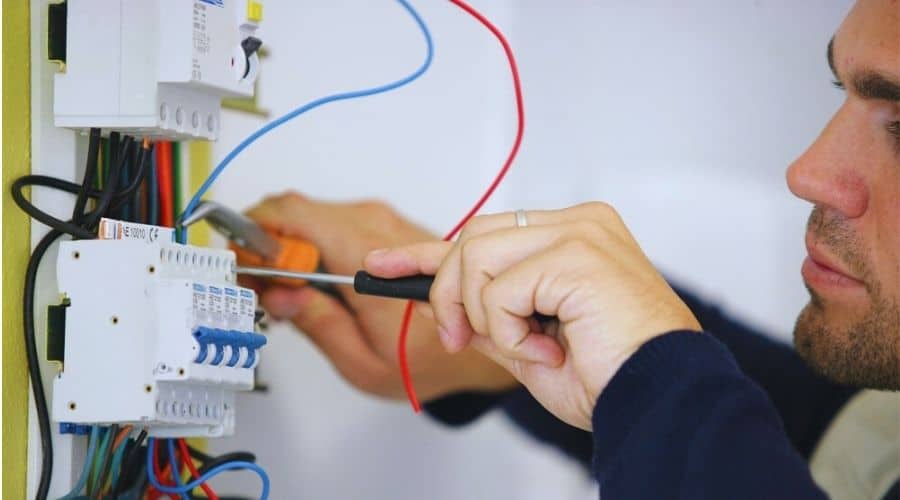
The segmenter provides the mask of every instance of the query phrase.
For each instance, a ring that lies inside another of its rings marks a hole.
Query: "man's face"
[[[841,383],[883,389],[900,389],[900,0],[859,0],[837,32],[829,48],[829,59],[838,85],[846,94],[846,100],[813,145],[788,168],[787,179],[792,193],[815,204],[805,237],[809,255],[802,265],[802,275],[812,299],[800,314],[795,329],[795,344],[802,357],[817,371]]]

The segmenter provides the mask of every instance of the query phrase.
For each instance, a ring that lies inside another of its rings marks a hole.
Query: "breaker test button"
[[[247,20],[251,22],[261,22],[263,17],[263,7],[262,3],[257,0],[248,0],[247,5]]]

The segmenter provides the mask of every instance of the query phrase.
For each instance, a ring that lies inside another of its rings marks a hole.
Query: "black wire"
[[[37,174],[33,174],[20,177],[16,182],[20,183],[21,187],[30,186],[35,186],[51,188],[73,194],[79,194],[82,188],[79,184],[54,177]],[[130,185],[125,189],[116,193],[110,206],[114,206],[118,203],[122,203],[127,198],[135,194],[141,183],[150,174],[149,161],[150,154],[152,147],[148,149],[142,149],[142,157],[138,172],[140,176],[134,179]],[[92,188],[88,188],[85,195],[90,199],[96,199],[103,195],[103,191]]]
[[[95,234],[82,226],[74,224],[70,221],[63,221],[39,209],[28,201],[21,190],[28,185],[28,175],[15,180],[11,186],[13,200],[19,207],[23,211],[32,218],[62,233],[66,233],[78,238],[87,239],[95,238]]]
[[[36,496],[37,500],[47,500],[53,469],[53,447],[48,406],[44,390],[37,350],[34,315],[36,279],[41,262],[52,244],[63,235],[68,233],[76,237],[94,238],[94,232],[87,229],[105,212],[114,189],[104,189],[100,196],[101,201],[93,212],[75,217],[71,220],[65,221],[56,218],[39,209],[26,199],[22,191],[25,186],[37,184],[30,182],[34,176],[25,176],[14,181],[11,187],[13,200],[29,216],[51,227],[50,231],[41,238],[29,258],[25,275],[23,294],[23,337],[25,345],[28,372],[34,397],[41,445],[42,460]],[[81,186],[75,184],[76,203],[88,196],[81,190],[90,184],[83,181]],[[84,175],[89,176],[94,169],[88,168]],[[94,153],[89,144],[89,161]],[[117,177],[114,168],[109,177]]]
[[[64,233],[58,229],[51,229],[38,243],[29,259],[26,272],[23,296],[23,329],[29,376],[31,380],[33,393],[38,421],[42,454],[42,460],[39,483],[36,495],[37,500],[46,500],[49,490],[53,464],[53,451],[49,418],[49,413],[39,366],[35,336],[34,313],[35,285],[39,266],[49,247]]]
[[[256,461],[256,457],[253,453],[245,451],[239,451],[222,454],[218,456],[212,457],[209,461],[205,461],[198,470],[199,475],[201,476],[210,470],[218,466],[229,462],[238,461],[244,461],[252,463]]]
[[[188,444],[189,453],[191,457],[202,462],[207,462],[213,459],[214,457],[205,453],[202,451]]]
[[[135,176],[127,187],[115,195],[114,200],[109,209],[115,209],[127,202],[130,202],[135,199],[138,190],[143,182],[147,177],[150,171],[148,167],[149,159],[152,149],[151,145],[139,148],[136,161],[137,169]]]
[[[72,218],[77,225],[81,224],[85,208],[88,200],[87,193],[93,185],[97,170],[97,163],[99,155],[99,149],[101,134],[100,128],[92,128],[90,131],[87,157],[86,161],[85,172],[81,187],[76,200],[73,212]]]
[[[120,172],[127,155],[122,154],[116,156],[116,162],[111,164],[108,179],[105,179],[105,184],[102,195],[98,200],[96,208],[85,217],[84,223],[86,229],[94,229],[96,224],[99,220],[106,212],[115,194]],[[126,136],[123,141],[123,146],[126,150],[133,140],[130,136]],[[111,141],[113,135],[111,133]],[[111,147],[111,150],[115,149]]]
[[[140,459],[146,455],[146,447],[141,445],[147,436],[147,430],[144,428],[133,442],[133,447],[127,453],[120,472],[118,484],[115,485],[112,495],[115,499],[125,489],[125,485],[130,483],[131,475],[136,466],[142,466],[136,470],[141,471],[143,463]]]
[[[50,227],[78,238],[85,239],[96,238],[93,229],[95,224],[108,208],[115,192],[114,187],[118,181],[118,173],[121,168],[121,163],[111,170],[108,181],[100,195],[95,210],[84,215],[81,226],[70,221],[63,221],[39,209],[24,197],[23,188],[31,185],[54,184],[58,183],[64,191],[72,192],[69,186],[74,186],[80,196],[81,186],[56,179],[51,182],[45,182],[54,179],[43,176],[28,175],[18,178],[12,183],[11,192],[14,202],[27,214],[32,218]],[[127,136],[123,141],[123,145],[130,144],[133,139]],[[45,181],[39,183],[35,180]],[[123,154],[122,159],[126,158]]]

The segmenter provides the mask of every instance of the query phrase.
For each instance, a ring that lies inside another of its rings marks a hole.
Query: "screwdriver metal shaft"
[[[273,277],[290,278],[307,281],[321,283],[353,285],[355,280],[353,276],[349,276],[321,273],[313,273],[295,272],[272,268],[237,266],[234,269],[237,274],[242,274],[263,277]]]
[[[317,283],[322,283],[352,285],[355,291],[360,294],[420,301],[428,301],[431,286],[434,280],[433,276],[418,275],[400,278],[388,279],[375,277],[364,271],[359,271],[353,276],[338,275],[323,273],[313,273],[295,272],[274,268],[235,266],[235,273],[264,277],[292,278]]]

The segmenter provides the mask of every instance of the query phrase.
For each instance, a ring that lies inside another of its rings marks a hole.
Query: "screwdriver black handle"
[[[408,277],[389,279],[375,277],[364,271],[358,271],[354,277],[354,290],[360,294],[427,302],[434,277],[426,275],[417,275]]]
[[[434,276],[422,275],[391,279],[381,278],[376,277],[364,271],[358,271],[354,277],[354,290],[360,294],[427,302],[429,301],[430,290],[434,280]],[[538,313],[534,313],[533,317],[543,324],[556,318]]]

